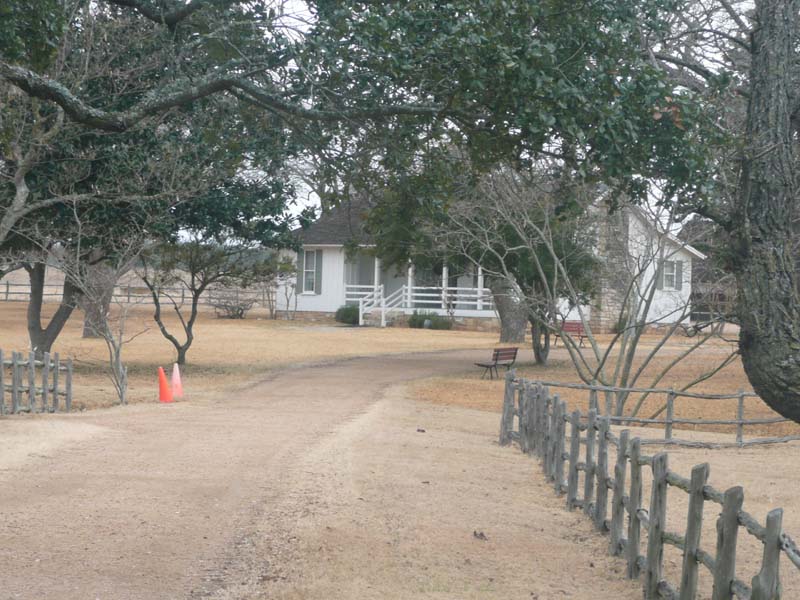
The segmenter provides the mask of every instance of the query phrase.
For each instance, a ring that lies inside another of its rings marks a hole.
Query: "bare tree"
[[[201,296],[214,286],[229,287],[246,283],[257,269],[256,263],[248,249],[238,246],[224,246],[196,239],[191,241],[174,244],[161,244],[150,248],[143,254],[136,271],[150,291],[154,307],[154,319],[164,337],[174,346],[177,353],[176,362],[181,365],[185,364],[187,353],[194,340],[194,329],[199,313],[199,304]],[[183,340],[171,332],[164,318],[163,309],[165,303],[177,319]]]
[[[688,323],[691,306],[687,287],[690,280],[689,269],[676,268],[678,257],[688,244],[670,233],[675,228],[674,213],[667,209],[652,209],[622,204],[617,212],[607,217],[601,190],[596,187],[564,186],[546,173],[521,173],[508,167],[495,170],[451,207],[448,213],[449,224],[442,239],[451,248],[483,268],[491,277],[517,284],[521,264],[528,264],[536,284],[525,287],[525,299],[531,318],[563,342],[580,378],[585,382],[618,387],[634,387],[647,377],[649,388],[657,385],[674,367],[719,333],[719,327],[705,329],[692,338],[692,344],[657,368],[654,362],[673,335],[687,331],[696,332]],[[564,320],[579,320],[589,342],[587,347],[562,327]],[[604,324],[594,314],[593,298],[600,294],[607,306],[601,307],[613,322]],[[688,385],[686,389],[708,378],[735,359],[735,350],[718,365]],[[657,328],[661,331],[651,350],[642,353],[642,335]],[[627,394],[619,392],[611,409],[620,416],[626,412]],[[587,270],[575,266],[585,262],[595,280],[592,289],[585,286]],[[599,335],[607,328],[614,332],[608,343]],[[636,414],[642,406],[642,396],[630,412]],[[567,220],[565,210],[573,213]]]

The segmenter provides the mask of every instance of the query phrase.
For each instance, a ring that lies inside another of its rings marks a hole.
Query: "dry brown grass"
[[[247,320],[216,319],[212,313],[202,313],[195,327],[195,341],[188,354],[188,363],[182,371],[185,393],[194,400],[208,398],[223,390],[234,391],[273,370],[299,363],[324,361],[343,357],[470,348],[490,348],[496,340],[496,334],[391,328],[357,328],[297,321],[275,321],[264,318],[254,311]],[[52,349],[65,357],[73,357],[75,365],[75,407],[79,409],[109,406],[115,402],[115,394],[107,373],[107,352],[103,340],[81,338],[82,313],[76,311]],[[129,402],[157,401],[156,371],[158,366],[171,367],[175,355],[172,346],[159,332],[152,319],[152,312],[143,308],[134,312],[126,328],[131,334],[150,328],[124,348],[124,360],[129,368]],[[4,351],[21,350],[29,347],[26,327],[24,303],[0,303],[0,346]],[[55,309],[55,305],[45,305],[45,314],[49,316]]]
[[[480,380],[481,372],[477,368],[452,377],[430,379],[416,383],[415,391],[422,399],[439,404],[464,406],[481,410],[501,411],[503,381]],[[722,361],[732,349],[732,344],[716,341],[697,351],[677,365],[659,384],[659,388],[680,387],[692,381]],[[576,371],[565,350],[560,348],[551,352],[550,362],[545,368],[522,360],[517,366],[518,374],[527,378],[557,382],[580,383]],[[689,419],[736,419],[737,400],[701,400],[682,398],[675,403],[675,417]],[[752,390],[738,358],[710,379],[694,387],[693,391],[712,394],[735,393],[741,389]],[[648,385],[654,376],[673,358],[688,347],[691,341],[684,338],[675,338],[647,368],[640,385]],[[775,425],[754,425],[745,427],[745,436],[772,436],[800,434],[800,424],[782,423]],[[750,398],[745,401],[745,418],[749,419],[774,417],[779,416],[758,398]],[[572,408],[588,409],[588,392],[553,388]],[[639,416],[650,417],[664,405],[664,395],[651,395],[644,401]],[[676,425],[676,429],[698,429],[723,432],[733,432],[734,425]],[[644,338],[643,352],[649,351],[659,338],[650,336]],[[633,396],[626,405],[630,408],[635,404],[637,397]],[[530,358],[530,352],[526,349],[521,355]]]

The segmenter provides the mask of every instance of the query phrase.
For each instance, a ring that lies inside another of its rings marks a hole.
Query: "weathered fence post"
[[[574,410],[571,416],[570,423],[570,433],[571,437],[570,442],[569,465],[569,470],[567,488],[567,509],[571,510],[575,507],[577,498],[579,473],[578,470],[578,464],[580,453],[580,428],[581,412],[578,410]]]
[[[659,598],[658,587],[662,577],[663,555],[663,535],[666,519],[667,485],[668,455],[662,452],[654,456],[652,465],[653,479],[649,518],[648,539],[645,572],[645,579],[644,596],[646,600],[655,600]]]
[[[744,430],[744,403],[745,399],[743,390],[740,390],[738,395],[737,414],[737,419],[736,440],[737,444],[741,445],[743,444]]]
[[[538,430],[537,437],[538,455],[543,461],[546,454],[547,448],[547,424],[548,414],[549,392],[549,388],[539,385],[539,400],[537,401],[539,413],[537,419],[537,424]]]
[[[29,410],[31,413],[35,412],[36,389],[35,380],[35,368],[36,360],[35,353],[31,351],[28,358],[28,364],[27,373]]]
[[[16,351],[12,351],[12,388],[11,392],[12,400],[12,414],[16,414],[19,410],[20,392],[19,388],[20,384],[19,377],[19,356]]]
[[[515,371],[510,369],[505,376],[505,386],[504,401],[500,427],[499,442],[500,446],[507,446],[511,441],[511,431],[513,427],[514,409],[514,397],[513,382]]]
[[[752,591],[751,600],[779,600],[781,595],[781,587],[779,575],[779,563],[781,548],[780,536],[782,531],[782,523],[783,509],[774,509],[768,513],[765,533],[764,548],[761,571],[752,579]]]
[[[73,362],[72,358],[68,358],[66,365],[67,371],[66,370],[65,393],[66,394],[65,401],[65,409],[68,413],[71,411],[72,397],[72,389],[73,367]],[[123,404],[125,403],[123,397]]]
[[[557,436],[555,468],[555,481],[554,485],[556,493],[560,494],[564,492],[564,474],[565,458],[566,436],[566,418],[567,406],[565,401],[559,401],[559,411],[557,425]]]
[[[529,454],[534,454],[537,441],[536,434],[538,403],[538,395],[537,390],[530,382],[526,382],[526,392],[527,396],[526,409],[526,430],[528,439],[527,444]]]
[[[52,379],[53,383],[52,390],[52,412],[57,412],[59,405],[59,392],[58,388],[60,371],[60,362],[58,353],[54,353],[53,358],[53,374]]]
[[[515,410],[518,421],[518,440],[522,453],[528,453],[527,442],[526,419],[526,401],[524,383],[515,390],[516,401],[515,399]],[[512,426],[512,433],[513,431],[513,424]]]
[[[50,368],[50,355],[47,351],[43,356],[42,381],[42,412],[46,412],[49,392]]]
[[[590,387],[589,394],[589,410],[593,409],[598,410],[598,400],[597,391],[594,387]],[[596,386],[598,382],[593,381],[591,386]]]
[[[712,600],[729,600],[734,597],[731,587],[735,577],[736,549],[739,525],[738,518],[743,502],[743,489],[740,485],[729,489],[725,492],[722,512],[717,522],[717,544],[712,596]]]
[[[665,440],[671,440],[673,436],[674,408],[675,395],[674,391],[670,387],[667,397],[666,417],[665,426]]]
[[[556,394],[551,397],[549,402],[550,408],[548,422],[547,452],[546,457],[545,472],[549,480],[554,474],[555,451],[557,434],[557,415],[560,403],[559,396]]]
[[[556,455],[558,446],[558,439],[559,425],[561,402],[559,397],[556,393],[551,400],[551,415],[549,429],[549,442],[547,472],[548,478],[555,479],[555,474]]]
[[[530,408],[528,387],[529,389],[529,383],[525,380],[520,387],[519,394],[519,424],[520,446],[524,454],[530,453],[529,436],[528,426],[529,422],[529,412]]]
[[[534,455],[538,455],[539,449],[539,418],[541,397],[540,396],[540,387],[538,383],[533,383],[530,387],[530,398],[529,402],[530,418],[529,428],[530,432],[530,445],[531,451]]]
[[[627,558],[627,576],[632,579],[638,578],[640,573],[639,562],[639,556],[641,524],[637,511],[641,508],[642,486],[640,457],[641,453],[641,442],[639,438],[631,440],[630,451],[631,479],[629,493],[629,520],[626,552]]]
[[[610,426],[610,419],[606,416],[599,419],[598,446],[598,457],[596,467],[596,497],[594,517],[595,524],[598,529],[602,531],[605,527],[605,520],[607,512],[607,505],[608,489],[607,485],[608,473],[608,437]]]
[[[5,394],[5,385],[4,381],[5,367],[4,358],[2,349],[0,349],[0,415],[5,414],[5,402],[4,398]]]
[[[612,416],[613,408],[613,396],[611,390],[607,389],[605,391],[605,412],[604,416],[608,417]]]
[[[699,547],[702,529],[704,500],[703,489],[707,481],[709,473],[709,465],[705,463],[696,466],[692,469],[689,494],[689,502],[682,569],[681,581],[679,593],[679,600],[695,600],[697,586],[698,568],[697,551]]]
[[[587,418],[587,431],[585,458],[583,511],[587,516],[591,516],[592,506],[592,501],[594,490],[595,460],[594,456],[595,442],[595,430],[597,415],[597,408],[591,408]]]
[[[625,510],[623,500],[625,489],[625,485],[627,465],[627,459],[626,455],[630,434],[629,430],[620,431],[619,444],[614,472],[614,482],[612,500],[612,514],[610,526],[610,553],[615,556],[621,555],[623,548],[623,530]]]
[[[552,412],[554,409],[554,399],[550,396],[548,391],[545,398],[544,407],[543,423],[544,433],[542,441],[543,447],[542,461],[543,471],[548,478],[550,474],[550,460],[552,444],[551,442],[552,436],[552,422],[553,424]]]

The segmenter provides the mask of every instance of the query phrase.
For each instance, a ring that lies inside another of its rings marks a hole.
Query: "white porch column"
[[[380,258],[376,256],[374,259],[374,278],[373,289],[376,294],[380,285],[381,263]]]
[[[406,304],[406,308],[411,309],[413,302],[414,273],[414,267],[413,263],[409,262],[407,270],[407,279]]]
[[[449,270],[447,264],[444,264],[442,271],[442,308],[446,310],[447,300],[447,290],[449,278]]]
[[[478,266],[477,275],[477,289],[478,287],[477,296],[477,310],[483,310],[483,298],[482,294],[484,286],[484,278],[482,268],[481,266]]]

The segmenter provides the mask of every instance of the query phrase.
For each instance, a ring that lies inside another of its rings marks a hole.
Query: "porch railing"
[[[377,288],[371,285],[346,285],[345,294],[346,302],[354,303],[358,301],[359,311],[359,323],[363,325],[365,315],[377,311],[381,312],[381,326],[386,326],[386,314],[393,310],[409,311],[415,309],[426,310],[443,314],[454,314],[458,311],[478,311],[494,312],[494,307],[490,290],[486,288],[408,286],[404,285],[386,297],[385,288],[382,283]]]

